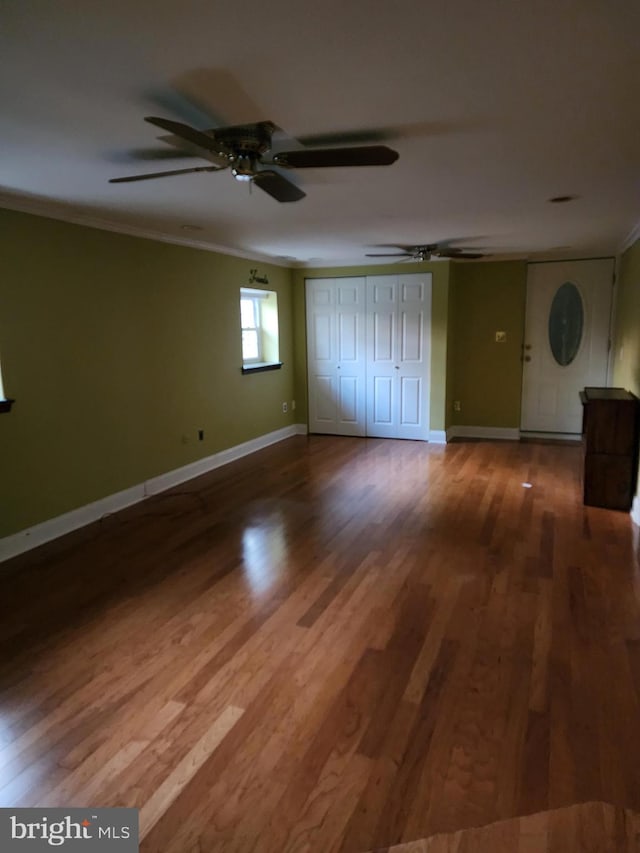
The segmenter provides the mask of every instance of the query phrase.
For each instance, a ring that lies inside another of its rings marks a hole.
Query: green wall
[[[432,272],[431,347],[431,373],[430,430],[441,430],[445,429],[445,416],[447,393],[447,345],[450,262],[429,263],[425,262],[403,268],[402,272]],[[296,386],[298,397],[298,420],[306,422],[308,397],[307,390],[306,337],[305,278],[316,278],[398,274],[398,264],[387,265],[296,269],[293,276],[294,288],[294,299],[296,367]]]
[[[626,388],[640,397],[640,239],[621,256],[617,274],[617,283],[614,314],[615,319],[614,330],[614,358],[613,385]]]
[[[451,282],[449,384],[447,424],[507,428],[518,428],[520,424],[522,377],[521,347],[523,340],[526,294],[526,263],[521,261],[475,263],[469,262],[452,264]],[[495,331],[506,331],[506,343],[496,343]],[[460,401],[461,411],[453,411],[454,401]]]
[[[6,395],[17,399],[12,412],[0,415],[0,538],[234,445],[293,423],[296,416],[282,413],[282,402],[294,399],[293,306],[291,272],[280,267],[88,228],[0,209],[0,352]],[[239,322],[239,287],[248,283],[250,269],[257,266],[278,294],[282,370],[243,376]],[[197,430],[204,429],[204,441],[198,441]]]
[[[614,324],[613,347],[614,353],[613,376],[613,385],[626,388],[640,398],[640,239],[624,253],[620,259],[617,271],[617,282],[614,311]],[[636,494],[640,494],[640,471],[639,473]]]

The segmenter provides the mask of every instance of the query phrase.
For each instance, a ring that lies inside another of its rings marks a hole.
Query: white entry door
[[[528,268],[521,423],[522,432],[542,432],[564,434],[580,434],[582,426],[582,408],[578,393],[586,386],[605,386],[607,382],[610,316],[614,265],[613,259],[590,260],[531,264]]]
[[[367,281],[367,436],[428,440],[429,434],[431,273],[371,277]]]
[[[361,277],[307,280],[308,379],[309,397],[309,431],[314,432],[358,436],[365,436],[365,279]]]

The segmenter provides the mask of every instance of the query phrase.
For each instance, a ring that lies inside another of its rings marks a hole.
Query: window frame
[[[262,326],[261,318],[260,299],[260,295],[249,295],[244,287],[241,291],[241,324],[242,346],[242,354],[243,366],[255,365],[263,362]],[[244,337],[246,332],[255,333],[257,354],[254,358],[245,356],[245,344]],[[254,325],[244,325],[244,320],[242,306],[242,302],[250,302],[252,307]]]
[[[242,373],[254,373],[280,369],[283,363],[279,359],[279,332],[277,292],[248,287],[240,287],[240,318],[242,361]],[[255,332],[257,337],[257,357],[245,357],[244,342],[245,332]],[[253,318],[255,325],[243,325],[243,308],[242,303],[246,300],[253,304]],[[274,300],[270,308],[267,303],[270,299]]]

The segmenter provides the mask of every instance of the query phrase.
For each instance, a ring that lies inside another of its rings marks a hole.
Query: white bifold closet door
[[[364,277],[315,279],[307,281],[307,328],[309,403],[309,428],[311,432],[358,436],[365,436],[365,402],[365,306],[366,290]]]
[[[401,275],[371,277],[367,279],[367,349],[366,384],[367,432],[368,436],[427,440],[429,435],[429,341],[431,294],[431,275],[407,274]]]
[[[309,428],[311,432],[351,435],[428,440],[429,432],[430,319],[431,297],[431,273],[307,280],[307,315],[309,406]]]

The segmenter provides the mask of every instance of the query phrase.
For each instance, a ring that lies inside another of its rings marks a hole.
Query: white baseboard
[[[429,443],[446,444],[447,440],[447,434],[445,430],[430,430],[428,439]]]
[[[633,499],[631,511],[630,513],[632,522],[636,525],[640,527],[640,497],[636,494]]]
[[[451,441],[454,438],[471,438],[501,440],[519,441],[520,437],[520,430],[517,428],[507,428],[475,426],[458,425],[450,427],[446,430],[447,441]]]
[[[582,438],[581,434],[577,433],[548,432],[532,431],[521,431],[520,434],[522,438],[528,438],[545,440],[546,439],[565,441],[570,441],[579,442]]]
[[[145,499],[144,484],[139,484],[128,489],[118,492],[36,525],[0,539],[0,562],[4,561],[89,524],[107,515],[123,509]]]
[[[151,479],[120,492],[111,495],[6,537],[0,539],[0,563],[91,523],[186,481],[295,435],[308,433],[306,424],[296,424],[272,432],[222,451]]]
[[[227,449],[151,479],[144,483],[145,497],[160,493],[182,483],[276,443],[297,434],[306,433],[306,424],[296,424],[264,435]]]

